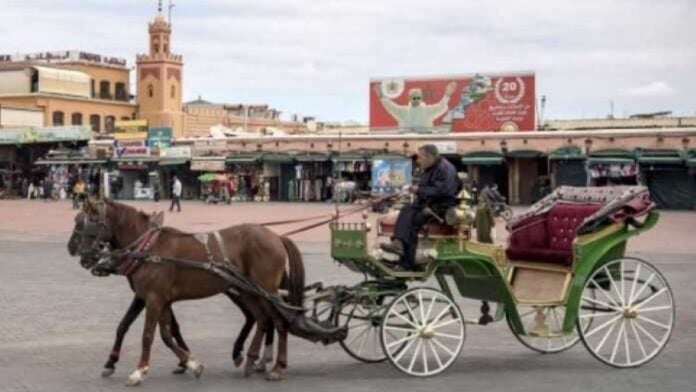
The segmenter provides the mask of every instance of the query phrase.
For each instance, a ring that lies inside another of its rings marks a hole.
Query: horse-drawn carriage
[[[531,207],[529,211],[507,223],[510,234],[508,246],[480,243],[470,239],[467,221],[426,225],[421,237],[422,272],[396,271],[382,260],[382,255],[370,237],[369,223],[331,223],[331,255],[337,262],[366,277],[362,283],[339,290],[343,295],[332,296],[332,316],[337,324],[348,327],[348,336],[340,343],[347,353],[359,360],[367,362],[389,361],[398,369],[412,376],[431,376],[446,370],[457,358],[464,343],[466,324],[481,324],[505,320],[520,342],[531,349],[544,353],[559,353],[581,341],[594,357],[607,364],[619,368],[640,366],[655,358],[668,342],[674,323],[674,304],[671,290],[662,274],[649,262],[625,255],[627,239],[653,228],[659,217],[645,187],[581,188],[561,187]],[[451,282],[462,297],[484,301],[480,318],[466,318],[458,306]],[[390,221],[378,220],[377,236],[388,236],[391,230]],[[494,314],[488,315],[488,301],[498,304]],[[437,287],[427,284],[434,277]]]

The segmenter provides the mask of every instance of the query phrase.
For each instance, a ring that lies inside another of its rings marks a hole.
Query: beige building
[[[184,114],[182,110],[183,63],[182,56],[171,53],[171,27],[162,14],[161,8],[156,17],[149,25],[149,54],[137,55],[137,101],[139,106],[138,119],[147,120],[150,128],[171,128],[174,137],[181,137],[184,133]]]
[[[100,133],[113,131],[113,126],[116,120],[135,117],[136,105],[132,103],[129,88],[129,71],[125,60],[77,51],[39,53],[26,55],[0,55],[0,106],[9,106],[19,108],[38,109],[43,112],[43,126],[80,125],[90,125],[94,131]]]

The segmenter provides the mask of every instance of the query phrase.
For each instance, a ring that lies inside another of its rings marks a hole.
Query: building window
[[[172,99],[174,99],[176,95],[176,86],[172,85],[170,89],[170,95]]]
[[[74,125],[82,125],[82,114],[80,113],[73,113],[71,117],[71,124]]]
[[[95,80],[93,79],[91,79],[90,89],[91,93],[91,97],[94,98],[96,97],[96,93]]]
[[[121,119],[123,121],[127,121],[131,120],[131,117],[126,116],[122,116]]]
[[[99,115],[93,114],[94,115],[90,115],[90,125],[92,129],[93,132],[100,133],[101,131],[101,118]]]
[[[61,111],[55,111],[54,113],[53,111],[53,116],[52,120],[53,126],[63,126],[64,124],[64,113]]]
[[[113,133],[115,128],[115,117],[113,116],[106,116],[105,119],[105,129],[107,133]]]
[[[154,95],[154,88],[152,84],[149,84],[147,87],[147,91],[148,97],[152,98]]]
[[[112,99],[112,97],[110,93],[110,82],[108,81],[101,81],[100,84],[100,92],[99,97],[102,99]]]
[[[163,51],[165,54],[168,53],[168,44],[165,42],[163,46]]]
[[[126,88],[125,83],[119,82],[115,84],[115,96],[116,100],[127,101],[128,101],[128,96]]]

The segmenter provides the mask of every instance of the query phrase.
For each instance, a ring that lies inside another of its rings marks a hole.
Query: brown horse
[[[196,235],[169,228],[149,229],[147,220],[134,208],[108,200],[98,203],[90,201],[85,204],[84,210],[86,217],[78,249],[83,259],[92,260],[98,256],[101,244],[110,242],[112,249],[131,249],[132,245],[139,244],[138,249],[152,261],[136,262],[141,258],[129,258],[120,265],[122,272],[130,278],[136,296],[145,300],[146,312],[141,358],[136,370],[129,376],[128,385],[140,385],[149,368],[150,352],[155,330],[159,324],[164,341],[197,377],[202,373],[202,367],[189,353],[174,342],[170,328],[172,316],[171,305],[175,301],[204,298],[229,291],[230,283],[202,268],[189,268],[166,260],[185,260],[203,265],[212,262],[235,269],[270,295],[277,295],[288,263],[289,304],[300,307],[303,303],[304,271],[301,254],[292,241],[258,225],[238,225],[205,235]],[[269,380],[281,380],[287,367],[287,346],[288,324],[267,299],[240,290],[239,299],[252,313],[257,323],[257,328],[247,355],[245,373],[250,375],[258,358],[264,332],[269,325],[275,328],[279,337],[276,363],[268,375]],[[146,233],[145,237],[136,233]]]
[[[145,308],[145,301],[135,295],[132,301],[117,327],[115,339],[102,373],[102,377],[110,377],[115,371],[116,365],[120,357],[122,344],[126,334],[132,324],[139,316]],[[245,323],[235,340],[232,352],[232,359],[236,367],[240,366],[243,361],[243,352],[244,344],[255,323],[253,315],[233,294],[226,293],[227,297],[241,309],[245,317]],[[85,214],[81,211],[76,215],[74,229],[68,241],[68,251],[71,256],[77,256],[84,223]],[[267,328],[263,360],[258,366],[258,370],[263,370],[266,363],[272,362],[273,337],[274,332],[273,328]],[[172,309],[171,332],[177,345],[187,351],[189,349],[181,333],[177,320]],[[163,224],[164,217],[162,212],[150,214],[139,212],[141,219],[147,219],[149,225],[139,225],[143,227],[157,227]],[[81,265],[88,270],[96,266],[98,259],[88,257],[81,260]],[[185,363],[179,362],[178,366],[172,373],[177,374],[182,374],[186,372],[187,368]],[[129,284],[132,290],[133,286],[129,278]],[[160,329],[161,337],[164,329]],[[137,235],[144,234],[137,231]]]

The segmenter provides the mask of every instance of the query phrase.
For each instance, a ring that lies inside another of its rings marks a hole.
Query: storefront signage
[[[147,120],[123,120],[121,121],[116,121],[114,124],[115,129],[113,135],[116,140],[144,140],[148,138],[148,124]]]
[[[147,144],[144,140],[114,140],[114,149],[116,156],[120,158],[131,157],[150,157],[150,149]]]
[[[126,60],[121,58],[111,57],[85,52],[76,51],[55,51],[51,52],[45,52],[26,54],[0,55],[0,63],[13,62],[19,62],[30,61],[35,62],[66,63],[82,61],[96,64],[111,65],[122,67],[126,66]]]
[[[188,159],[192,156],[191,152],[191,148],[188,146],[178,146],[176,147],[160,148],[160,157],[167,158],[179,158],[179,159],[183,158]]]
[[[225,140],[220,140],[210,139],[208,140],[196,140],[194,143],[194,150],[195,154],[201,156],[223,152],[228,150],[227,144]]]
[[[71,141],[86,141],[91,139],[91,128],[87,126],[65,126],[61,127],[31,128],[9,129],[0,130],[0,144],[22,144],[41,143]]]
[[[148,131],[148,143],[150,147],[157,148],[166,148],[171,146],[172,133],[172,129],[167,127],[161,128],[150,128]]]
[[[146,139],[148,135],[147,132],[114,132],[113,135],[116,140],[132,141],[135,140],[137,141]]]
[[[191,170],[194,171],[225,171],[225,161],[223,157],[219,160],[193,160],[191,163]]]
[[[373,159],[372,172],[372,193],[380,195],[399,193],[404,186],[411,185],[412,177],[412,159],[396,157],[377,157]]]

